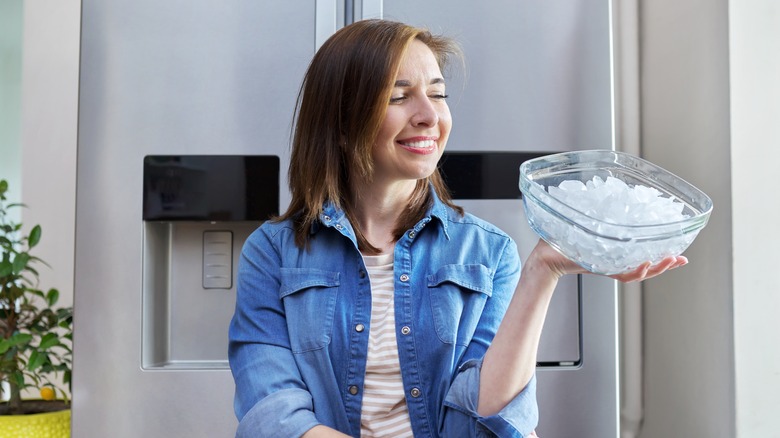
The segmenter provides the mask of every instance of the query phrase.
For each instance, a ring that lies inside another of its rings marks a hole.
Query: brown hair
[[[461,54],[453,40],[431,34],[426,30],[397,22],[375,19],[356,22],[339,30],[326,41],[314,56],[305,75],[298,97],[290,166],[288,176],[292,199],[288,209],[278,220],[293,219],[296,227],[296,245],[304,248],[308,242],[310,227],[318,220],[324,203],[329,200],[344,211],[354,227],[359,248],[369,254],[380,252],[368,242],[354,218],[350,180],[370,180],[373,172],[372,149],[384,118],[401,58],[412,41],[416,39],[426,44],[433,52],[443,72],[451,56]],[[397,240],[420,220],[432,203],[429,182],[441,200],[462,214],[462,209],[454,204],[437,168],[429,178],[419,180],[406,210],[401,215],[394,231]]]

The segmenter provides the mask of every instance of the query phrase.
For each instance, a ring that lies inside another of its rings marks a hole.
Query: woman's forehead
[[[444,82],[440,68],[436,57],[431,49],[424,43],[418,40],[413,40],[401,58],[398,72],[396,76],[396,84],[401,83],[405,83],[413,80],[417,81],[422,79],[426,83],[442,83]]]

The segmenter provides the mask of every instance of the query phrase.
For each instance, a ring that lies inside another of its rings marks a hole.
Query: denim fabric
[[[343,212],[327,204],[318,224],[312,230],[309,250],[296,248],[291,222],[265,223],[245,242],[239,264],[236,311],[230,326],[229,360],[236,386],[234,410],[240,422],[237,437],[297,437],[316,424],[323,424],[353,436],[359,436],[363,378],[365,372],[371,309],[370,282],[351,227]],[[464,218],[436,199],[428,215],[396,243],[394,255],[396,332],[401,369],[412,427],[416,437],[524,436],[532,432],[538,422],[534,379],[500,414],[486,418],[476,414],[481,360],[500,323],[519,278],[520,262],[516,245],[505,233],[488,223],[468,214]]]

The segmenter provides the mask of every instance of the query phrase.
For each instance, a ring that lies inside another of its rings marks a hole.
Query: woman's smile
[[[427,155],[436,152],[438,145],[437,143],[438,137],[416,137],[414,138],[398,140],[396,141],[405,149],[413,153]]]

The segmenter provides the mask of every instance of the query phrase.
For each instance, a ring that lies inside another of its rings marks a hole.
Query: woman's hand
[[[566,274],[577,274],[590,273],[588,271],[559,252],[541,238],[531,254],[542,259],[543,264],[549,267],[551,273],[559,278]],[[667,271],[684,265],[688,263],[688,259],[683,256],[670,256],[653,265],[648,261],[631,271],[608,276],[622,282],[631,282],[642,281],[659,275]]]
[[[301,437],[304,438],[349,438],[349,435],[347,435],[323,425],[318,425],[309,430]]]

